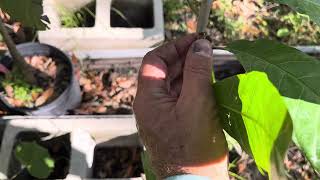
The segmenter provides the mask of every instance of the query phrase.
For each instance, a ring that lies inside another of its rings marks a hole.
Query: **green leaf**
[[[1,0],[0,3],[0,8],[9,14],[12,19],[22,22],[25,26],[32,27],[34,27],[40,30],[41,30],[45,29],[45,25],[41,20],[40,18],[43,12],[42,1],[43,0]]]
[[[294,132],[294,141],[303,151],[306,155],[308,159],[317,170],[320,171],[320,137],[318,132],[320,129],[320,61],[293,48],[277,42],[269,40],[259,40],[251,42],[252,41],[239,40],[228,45],[228,49],[235,54],[247,72],[254,71],[262,71],[268,74],[268,76],[271,81],[278,89],[281,94],[284,98],[293,122]]]
[[[261,72],[251,72],[251,73],[235,76],[216,83],[214,85],[217,100],[217,104],[219,108],[219,115],[224,129],[230,135],[238,141],[244,150],[253,156],[258,167],[263,170],[269,173],[271,172],[271,160],[280,157],[281,161],[279,162],[275,161],[277,167],[280,167],[283,163],[284,156],[292,136],[292,123],[284,101],[279,92],[269,80],[266,74]],[[277,174],[280,172],[274,172]]]
[[[273,1],[281,4],[285,4],[289,6],[296,11],[302,14],[306,14],[307,15],[315,22],[319,25],[320,25],[320,1],[318,0],[275,0]]]
[[[15,149],[15,156],[19,161],[22,165],[26,166],[27,169],[29,173],[33,176],[37,178],[47,178],[53,170],[54,166],[54,161],[50,156],[47,149],[46,149],[39,145],[35,142],[23,142],[19,144],[18,144]]]
[[[278,30],[277,33],[277,37],[281,37],[279,38],[284,37],[285,37],[289,35],[290,35],[290,30],[289,32],[288,28],[282,28]]]
[[[153,171],[151,165],[150,159],[149,156],[146,151],[145,151],[141,153],[141,157],[144,171],[147,180],[156,180],[156,176]]]

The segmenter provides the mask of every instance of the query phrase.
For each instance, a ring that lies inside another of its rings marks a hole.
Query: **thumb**
[[[212,81],[212,77],[213,55],[212,50],[210,42],[204,39],[199,39],[192,44],[188,52],[186,57],[183,75],[183,81],[182,88],[179,100],[183,101],[183,104],[188,103],[194,103],[198,100],[202,101],[207,98],[213,94]]]

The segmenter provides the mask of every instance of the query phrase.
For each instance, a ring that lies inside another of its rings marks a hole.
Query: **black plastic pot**
[[[34,43],[26,43],[17,46],[18,51],[25,57],[39,55],[50,57],[59,64],[63,64],[65,67],[64,73],[60,73],[58,72],[54,86],[55,90],[60,87],[59,80],[64,79],[68,83],[64,89],[60,89],[61,93],[53,100],[43,105],[36,108],[17,108],[13,107],[5,100],[3,96],[0,96],[0,106],[5,110],[13,114],[39,115],[63,115],[69,110],[73,109],[79,105],[81,101],[81,93],[79,83],[76,79],[74,75],[74,70],[71,62],[68,56],[64,53],[58,49],[52,46],[46,44]],[[8,67],[8,69],[12,69],[11,68],[12,61],[9,54],[5,54],[7,55],[0,59],[0,63]]]

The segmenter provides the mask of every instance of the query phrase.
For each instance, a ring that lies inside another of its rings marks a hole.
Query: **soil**
[[[82,102],[81,106],[77,109],[75,109],[73,113],[78,115],[99,114],[132,114],[132,105],[134,97],[136,93],[137,83],[137,70],[134,69],[127,74],[122,74],[113,70],[115,69],[109,69],[100,71],[92,70],[84,71],[81,76],[80,81],[81,88],[83,93],[82,98]]]
[[[141,160],[141,156],[142,148],[138,147],[115,147],[111,148],[99,148],[95,150],[94,162],[93,173],[93,178],[123,178],[140,177],[143,172],[143,169]]]
[[[133,147],[125,147],[121,148],[99,148],[95,150],[93,173],[93,178],[118,178],[139,177],[143,170],[140,157],[141,153],[141,148]],[[234,150],[229,151],[229,160],[230,166],[229,172],[231,180],[239,180],[243,179],[250,180],[268,180],[267,176],[262,174],[258,169],[253,159],[248,155],[244,153],[240,155]],[[284,163],[288,179],[299,180],[313,180],[320,179],[320,175],[315,172],[312,168],[310,164],[296,146],[289,147],[289,149]]]
[[[311,165],[307,160],[300,150],[295,146],[291,146],[293,147],[290,147],[287,153],[287,159],[285,159],[285,165],[289,175],[290,180],[291,179],[298,179],[311,180],[320,179],[320,174],[315,172]]]
[[[38,83],[36,86],[27,84],[23,80],[21,76],[20,72],[14,72],[8,73],[3,83],[1,84],[2,88],[0,91],[3,91],[3,95],[6,101],[12,106],[18,108],[32,108],[39,107],[48,103],[52,101],[58,97],[64,90],[67,86],[69,81],[67,74],[68,74],[68,67],[61,63],[58,64],[53,58],[42,56],[34,56],[30,57],[24,57],[27,63],[34,68],[34,74],[36,77]]]
[[[294,180],[313,180],[320,179],[320,174],[314,171],[310,164],[300,150],[295,146],[291,146],[288,150],[284,163],[286,171],[287,178]],[[258,169],[253,159],[248,155],[244,153],[240,155],[234,150],[229,152],[230,170],[230,179],[235,180],[241,179],[233,174],[231,173],[235,173],[236,175],[248,180],[268,180],[268,177],[261,174]]]
[[[49,135],[45,133],[31,132],[24,132],[19,134],[18,134],[16,142],[16,144],[21,141],[35,141],[40,145],[47,149],[48,149],[50,156],[54,159],[55,165],[53,172],[50,175],[47,179],[65,179],[69,171],[69,165],[71,153],[71,148],[70,135],[68,134],[51,138],[47,140],[43,140],[43,138],[47,137]],[[17,166],[18,161],[14,158],[13,158],[10,163],[10,167],[9,177],[13,177],[12,176],[17,174],[15,180],[31,180],[37,179],[33,177],[25,170],[24,170],[20,173],[16,174],[19,172],[19,169],[14,169],[14,167],[19,167],[21,166]]]

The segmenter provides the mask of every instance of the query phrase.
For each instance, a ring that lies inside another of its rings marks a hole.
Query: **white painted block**
[[[56,0],[44,0],[44,14],[46,14],[51,22],[49,30],[39,31],[39,38],[40,42],[49,44],[57,47],[63,50],[70,50],[115,49],[145,48],[151,47],[158,44],[164,40],[164,29],[163,8],[163,4],[161,0],[153,0],[154,26],[151,28],[135,28],[111,27],[110,18],[112,0],[96,0],[96,17],[94,27],[82,28],[63,28],[62,29],[57,5],[53,2]],[[83,2],[88,0],[79,1],[79,4],[84,4]]]
[[[0,179],[7,179],[7,173],[9,169],[9,165],[16,137],[19,133],[27,131],[43,132],[48,133],[53,136],[58,136],[67,133],[71,133],[71,149],[72,147],[69,173],[65,180],[79,180],[85,178],[89,178],[91,175],[91,169],[93,164],[94,150],[97,143],[101,147],[105,145],[101,142],[106,142],[119,137],[128,136],[137,133],[135,120],[133,116],[120,116],[76,116],[44,117],[20,116],[5,116],[1,118],[2,123],[7,123],[2,141],[0,153]],[[133,137],[120,142],[116,142],[115,146],[140,145],[140,143],[137,136],[130,136]],[[106,144],[106,146],[110,146],[110,144]]]

